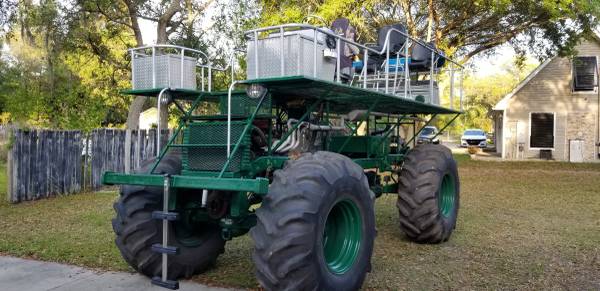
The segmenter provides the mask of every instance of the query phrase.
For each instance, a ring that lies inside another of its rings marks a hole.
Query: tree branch
[[[96,9],[92,9],[84,8],[80,11],[90,13],[99,14],[105,17],[108,21],[113,22],[117,24],[124,25],[131,28],[130,24],[120,19],[116,18],[112,16],[101,8],[98,3],[99,2],[95,2]]]
[[[136,16],[143,19],[148,20],[155,22],[157,22],[160,20],[157,18],[148,16],[141,14],[137,13],[139,14],[136,14]]]
[[[143,40],[137,17],[138,11],[137,7],[134,2],[134,0],[123,0],[127,8],[132,30],[133,30],[134,35],[138,46],[143,46]]]
[[[159,17],[157,25],[157,43],[162,44],[166,43],[168,41],[168,37],[167,28],[169,23],[175,14],[181,11],[180,0],[171,0],[171,1],[166,11]]]
[[[169,27],[166,32],[168,38],[168,36],[169,36],[176,31],[183,22],[183,20],[181,20],[170,24]]]
[[[400,3],[401,6],[404,11],[407,25],[407,28],[410,35],[415,36],[417,35],[417,28],[414,21],[411,10],[412,5],[412,1],[408,0],[401,0]]]

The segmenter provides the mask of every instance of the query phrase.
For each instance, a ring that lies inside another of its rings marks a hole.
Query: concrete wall
[[[551,60],[545,67],[511,98],[504,114],[503,131],[504,157],[508,159],[518,159],[539,158],[539,150],[531,149],[529,144],[530,128],[530,113],[555,113],[555,126],[553,158],[557,160],[569,160],[569,141],[573,139],[584,139],[584,160],[589,161],[597,160],[597,149],[596,144],[598,133],[598,92],[582,93],[572,91],[572,60],[568,58],[557,58]],[[585,56],[600,56],[600,44],[593,40],[581,43],[578,47],[578,55]]]

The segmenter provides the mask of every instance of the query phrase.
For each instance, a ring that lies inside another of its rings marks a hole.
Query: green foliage
[[[492,109],[502,98],[513,90],[521,80],[522,80],[539,64],[535,62],[522,60],[519,56],[517,59],[504,63],[498,72],[490,75],[479,77],[473,74],[466,75],[463,84],[463,108],[464,114],[459,117],[447,130],[454,136],[459,136],[466,128],[478,128],[488,132],[493,132],[493,113]],[[442,105],[449,107],[450,93],[447,79],[442,85],[444,89],[442,92]],[[440,128],[445,125],[453,116],[440,116],[435,124]],[[458,92],[455,92],[453,108],[460,108],[460,101]]]
[[[353,0],[346,1],[336,0],[308,1],[289,1],[263,0],[260,21],[261,26],[275,25],[285,23],[301,23],[306,16],[313,15],[323,18],[326,22],[330,23],[337,18],[344,17],[349,18],[358,29],[359,38],[368,39],[373,39],[375,31],[370,31],[365,20],[369,17],[363,15],[366,9],[372,9],[374,4],[372,0],[363,1]],[[317,25],[324,25],[321,22],[310,19]]]
[[[13,27],[15,32],[6,37],[10,50],[10,55],[0,60],[0,105],[3,112],[9,112],[11,121],[20,123],[27,126],[74,129],[90,129],[103,125],[109,125],[123,122],[126,116],[128,100],[120,95],[116,89],[126,87],[128,70],[125,61],[125,49],[132,39],[117,28],[111,26],[101,19],[87,17],[81,14],[74,17],[61,13],[66,7],[53,1],[41,1],[38,6],[23,0],[18,8],[18,23]]]
[[[132,97],[119,94],[119,90],[130,88],[130,58],[125,49],[141,45],[141,35],[133,26],[130,13],[157,23],[175,1],[147,1],[125,0],[116,1],[100,0],[65,1],[45,0],[38,1],[26,0],[0,1],[0,39],[8,44],[8,53],[0,56],[0,112],[9,114],[9,121],[19,123],[23,126],[77,129],[90,129],[101,126],[120,126],[126,121]],[[223,54],[241,46],[243,37],[241,32],[257,21],[258,7],[253,0],[236,1],[230,0],[204,1],[185,1],[179,2],[180,8],[168,22],[165,31],[166,42],[207,51],[214,66],[227,67],[230,57]],[[229,70],[225,72],[213,72],[213,89],[226,89],[231,81]],[[204,5],[209,3],[216,7],[212,16],[213,27],[204,31]],[[237,78],[243,77],[243,66],[236,71]]]
[[[457,54],[466,59],[483,52],[489,51],[500,45],[508,42],[521,52],[528,48],[542,58],[558,53],[565,54],[572,53],[574,46],[582,36],[589,36],[597,25],[600,14],[600,0],[549,0],[533,1],[529,0],[471,1],[458,0],[440,1],[419,0],[353,0],[285,1],[263,0],[261,23],[267,25],[301,21],[304,16],[311,14],[320,16],[329,22],[339,17],[348,17],[357,28],[359,39],[364,42],[375,40],[376,29],[386,24],[400,22],[407,26],[409,33],[422,39],[426,38],[429,18],[432,17],[432,25],[433,40],[450,55]]]
[[[236,65],[234,72],[234,79],[239,80],[246,78],[246,61],[245,57],[246,45],[246,39],[244,33],[246,31],[259,26],[260,8],[256,0],[220,0],[215,4],[218,12],[212,16],[214,35],[211,37],[216,45],[217,53],[215,55],[231,57],[230,54],[233,53],[233,58]],[[222,88],[227,89],[231,81],[230,72],[218,75],[223,83],[216,83],[217,88]],[[224,60],[219,61],[224,64],[230,59]]]
[[[119,94],[117,90],[129,87],[129,57],[124,50],[141,42],[130,20],[130,12],[156,22],[169,8],[171,1],[123,0],[119,1],[97,0],[66,1],[44,0],[0,0],[0,45],[5,42],[10,48],[10,54],[0,51],[0,113],[9,113],[10,121],[29,126],[89,129],[100,126],[119,126],[125,122],[131,98]],[[255,26],[302,21],[305,16],[315,13],[330,22],[339,17],[348,17],[358,29],[358,37],[362,42],[374,41],[377,27],[394,22],[404,22],[414,36],[425,37],[427,30],[428,17],[434,17],[433,36],[438,45],[450,54],[457,54],[467,59],[473,55],[490,50],[500,44],[508,42],[521,52],[528,48],[544,56],[557,52],[569,54],[579,37],[590,34],[597,23],[600,7],[598,0],[482,1],[434,1],[432,6],[425,0],[320,0],[316,1],[234,0],[214,0],[210,29],[203,24],[204,1],[185,1],[180,2],[181,8],[167,25],[168,42],[208,50],[212,57],[224,55],[234,48],[244,50],[243,31]],[[489,108],[514,82],[498,76],[491,88],[486,86],[489,80],[476,80],[470,77],[465,82],[467,114],[461,118],[463,126],[475,126],[489,128]],[[216,89],[226,89],[230,81],[230,71],[220,73],[215,71],[214,85]],[[240,64],[235,71],[236,79],[244,79],[245,65],[243,53],[235,56]],[[230,55],[214,60],[215,65],[225,67],[229,62]],[[476,96],[468,96],[471,91],[480,93]]]
[[[17,2],[16,0],[2,0],[0,3],[0,10],[3,13],[0,13],[0,35],[9,31],[11,25],[14,21]],[[0,49],[2,45],[1,38],[0,41]]]

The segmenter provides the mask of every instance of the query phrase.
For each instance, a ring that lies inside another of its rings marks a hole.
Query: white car
[[[480,148],[486,148],[487,146],[487,138],[486,134],[483,130],[479,129],[466,129],[461,137],[461,147],[476,146]]]

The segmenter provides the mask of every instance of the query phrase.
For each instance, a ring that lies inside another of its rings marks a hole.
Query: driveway
[[[455,141],[442,141],[441,144],[447,147],[453,151],[465,151],[466,153],[466,149],[460,147],[460,146],[459,142]]]
[[[0,256],[0,290],[5,291],[20,291],[24,290],[33,291],[44,291],[48,290],[59,291],[100,290],[123,291],[140,291],[144,290],[153,291],[163,291],[168,289],[153,286],[148,278],[137,274],[114,272],[100,272],[73,266],[55,263]],[[192,282],[180,281],[180,290],[209,291],[224,291],[229,289],[210,287]]]

